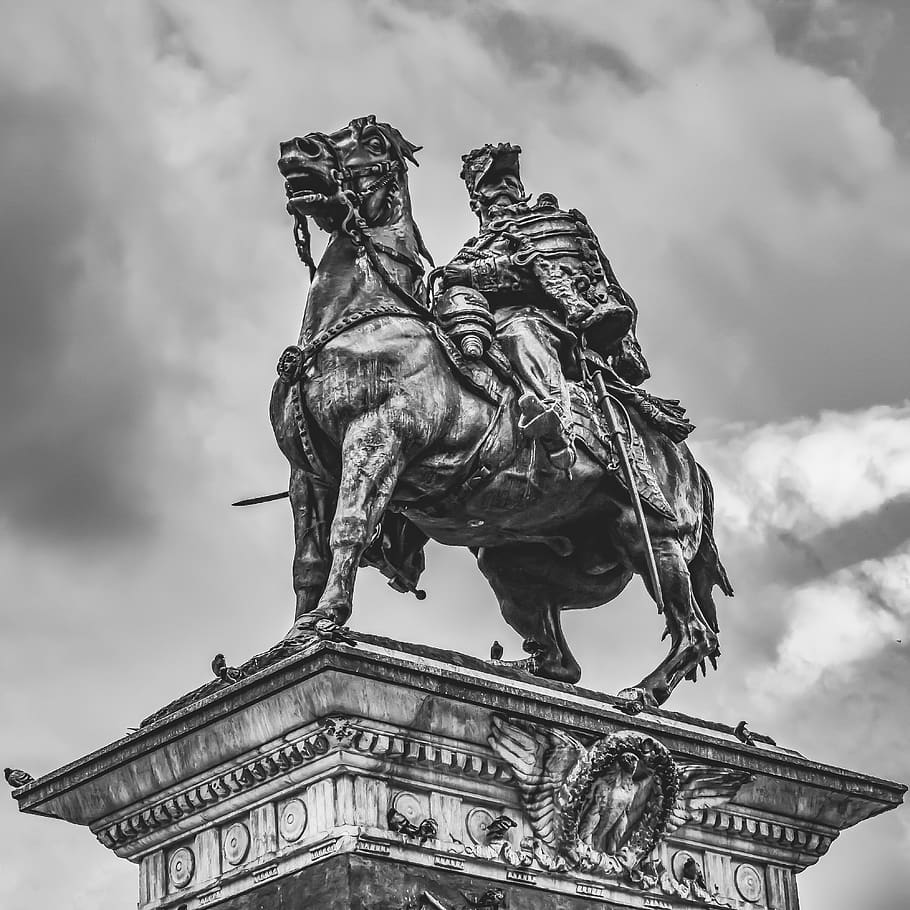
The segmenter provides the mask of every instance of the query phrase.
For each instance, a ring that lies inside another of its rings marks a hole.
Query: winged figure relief
[[[617,873],[632,868],[652,851],[662,839],[701,814],[701,810],[729,802],[752,776],[744,772],[676,762],[663,744],[646,734],[635,731],[620,731],[598,739],[589,747],[563,731],[509,720],[495,716],[488,742],[495,753],[510,766],[536,840],[554,862],[560,858],[571,867]]]

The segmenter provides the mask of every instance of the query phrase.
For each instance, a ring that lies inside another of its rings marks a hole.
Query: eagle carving
[[[488,742],[495,753],[511,768],[536,840],[535,856],[546,856],[553,865],[563,862],[570,868],[617,873],[632,869],[653,851],[661,840],[700,814],[701,810],[729,802],[752,777],[747,772],[676,762],[666,747],[652,736],[636,731],[620,731],[598,739],[590,746],[559,730],[494,717]]]

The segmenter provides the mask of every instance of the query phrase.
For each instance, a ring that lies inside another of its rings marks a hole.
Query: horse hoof
[[[538,662],[536,658],[532,656],[527,658],[514,661],[510,661],[495,659],[491,659],[486,662],[494,667],[517,670],[527,673],[534,676],[538,676]]]
[[[625,713],[631,716],[635,716],[645,710],[657,708],[658,704],[655,698],[650,693],[643,689],[637,687],[622,689],[617,696],[623,702],[617,706]]]
[[[317,640],[322,641],[334,641],[354,646],[356,642],[350,631],[330,617],[317,612],[313,612],[302,617],[294,623],[291,629],[285,637],[285,641],[302,644],[310,644]]]

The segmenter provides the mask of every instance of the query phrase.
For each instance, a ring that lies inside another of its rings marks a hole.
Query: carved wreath
[[[704,810],[730,801],[751,776],[745,772],[676,762],[662,743],[638,731],[623,731],[601,738],[588,747],[564,732],[494,717],[489,742],[494,751],[511,767],[536,839],[554,857],[562,857],[570,867],[611,872],[631,869],[652,852],[660,841]]]

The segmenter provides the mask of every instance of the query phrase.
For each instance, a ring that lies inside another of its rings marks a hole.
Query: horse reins
[[[278,361],[278,374],[288,383],[299,377],[305,365],[329,342],[351,328],[364,322],[384,315],[412,317],[431,322],[435,320],[430,310],[396,280],[379,257],[379,252],[408,267],[416,280],[426,272],[419,260],[391,247],[373,240],[358,210],[364,201],[393,180],[403,167],[401,161],[387,161],[355,168],[342,167],[337,148],[331,138],[321,133],[312,133],[330,150],[336,166],[330,172],[337,186],[336,199],[348,208],[340,229],[365,256],[382,281],[396,297],[410,309],[403,311],[393,303],[377,304],[341,318],[308,341],[303,347],[292,345],[285,349]],[[310,236],[305,216],[300,216],[289,204],[288,208],[294,219],[294,238],[299,257],[309,268],[311,281],[315,275],[316,269],[310,253]],[[378,174],[377,179],[358,191],[353,188],[353,181],[369,174]]]

